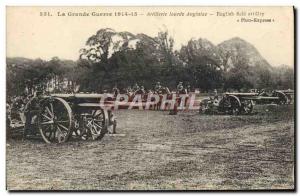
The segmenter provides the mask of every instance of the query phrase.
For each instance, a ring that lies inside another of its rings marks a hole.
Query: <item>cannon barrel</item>
[[[260,94],[257,93],[225,93],[225,95],[229,95],[240,96],[256,96]]]
[[[113,98],[113,94],[96,94],[98,93],[90,94],[82,93],[66,94],[62,93],[59,93],[55,94],[50,94],[50,96],[64,98],[88,98],[86,99],[91,98],[91,99],[96,98],[101,98],[105,96],[112,96]]]

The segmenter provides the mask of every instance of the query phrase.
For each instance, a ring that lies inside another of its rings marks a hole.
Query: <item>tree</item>
[[[38,84],[40,87],[45,88],[48,82],[53,78],[57,80],[57,83],[61,82],[61,81],[74,66],[75,64],[68,61],[61,61],[59,58],[55,57],[50,60],[51,61],[46,61],[39,59],[34,60],[22,58],[7,58],[7,92],[8,96],[22,95],[27,90],[30,94]]]
[[[276,89],[294,89],[294,70],[293,68],[286,65],[280,65],[282,66],[274,67],[274,69],[272,75],[273,87]]]
[[[144,34],[139,34],[135,35],[128,32],[117,32],[112,29],[100,29],[97,33],[88,39],[85,48],[81,50],[80,59],[89,61],[87,68],[92,70],[86,73],[90,76],[85,78],[89,89],[100,91],[104,88],[109,88],[118,83],[123,85],[131,85],[136,82],[141,83],[146,86],[151,87],[155,81],[164,81],[165,85],[171,85],[175,87],[178,79],[177,76],[182,67],[179,58],[175,55],[173,50],[174,42],[173,38],[169,36],[167,31],[158,33],[157,37],[151,37]]]
[[[236,56],[236,65],[227,72],[225,72],[224,77],[225,78],[224,89],[227,90],[232,89],[240,91],[242,90],[246,90],[254,87],[252,77],[253,76],[249,64],[248,59],[242,56],[238,56],[237,58]]]
[[[223,87],[222,86],[223,77],[222,72],[222,60],[218,53],[218,50],[212,43],[205,39],[199,39],[197,40],[190,40],[187,45],[182,47],[179,53],[180,58],[183,62],[184,65],[188,71],[188,75],[190,76],[189,81],[193,86],[200,88],[205,91],[211,89]]]

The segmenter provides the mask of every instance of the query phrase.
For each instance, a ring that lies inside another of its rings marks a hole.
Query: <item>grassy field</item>
[[[23,141],[17,137],[7,140],[6,152],[7,163],[7,189],[12,190],[43,190],[47,189],[62,190],[167,190],[182,189],[193,190],[264,189],[294,189],[294,118],[293,105],[284,106],[256,106],[253,115],[230,116],[226,115],[200,115],[196,112],[181,112],[177,115],[168,115],[168,112],[156,111],[121,110],[116,112],[118,120],[117,136],[106,135],[101,141],[72,141],[62,144],[46,144],[39,140],[29,140]]]

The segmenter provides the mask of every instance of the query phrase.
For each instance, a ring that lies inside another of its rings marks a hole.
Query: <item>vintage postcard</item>
[[[146,191],[163,190],[173,191],[180,190],[295,190],[295,126],[294,7],[182,7],[178,6],[142,7],[58,7],[30,7],[6,6],[7,33],[6,80],[6,186],[8,191],[31,190],[86,190],[99,191],[142,190]]]

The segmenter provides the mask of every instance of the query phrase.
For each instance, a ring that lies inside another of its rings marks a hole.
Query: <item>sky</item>
[[[294,30],[293,11],[292,7],[7,7],[7,12],[6,16],[7,24],[7,49],[6,53],[7,57],[20,57],[50,59],[55,56],[64,59],[78,60],[79,54],[79,50],[84,47],[86,40],[98,30],[102,28],[111,28],[117,31],[128,31],[135,34],[140,33],[144,33],[150,36],[156,36],[159,31],[168,30],[169,34],[175,39],[175,50],[184,45],[191,39],[206,38],[214,44],[218,44],[234,37],[239,37],[254,45],[265,59],[273,66],[277,66],[283,64],[294,66]],[[243,18],[248,19],[258,18],[263,19],[271,19],[272,22],[259,23],[257,22],[237,22]],[[92,12],[99,13],[112,13],[113,16],[92,16]],[[196,16],[198,17],[186,16],[189,12],[207,14],[207,16]],[[68,16],[69,13],[87,13],[91,16]],[[133,14],[137,13],[137,16],[114,16],[114,13]],[[167,14],[167,16],[146,16],[158,12]],[[169,16],[170,12],[175,13],[183,13],[185,16]],[[41,12],[49,12],[50,16],[41,16]],[[237,16],[237,14],[246,14],[242,16]],[[67,16],[61,16],[64,12]]]

